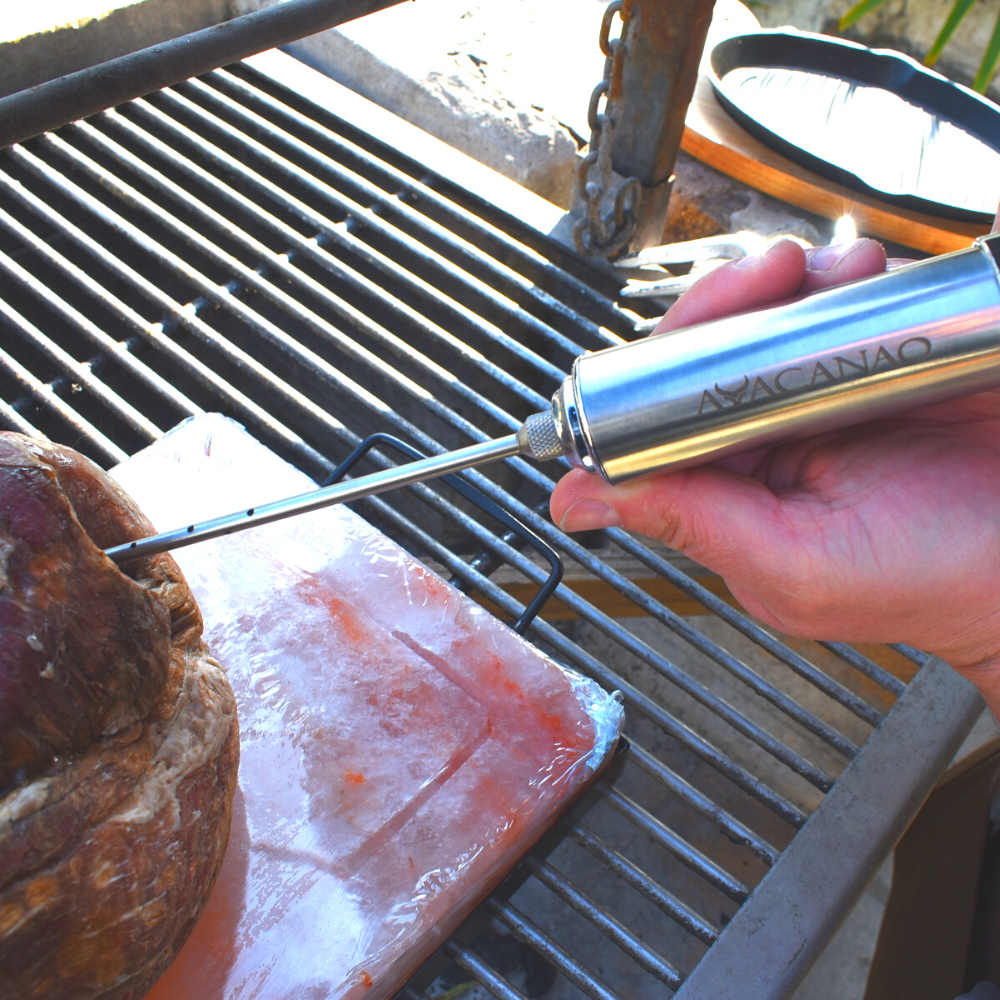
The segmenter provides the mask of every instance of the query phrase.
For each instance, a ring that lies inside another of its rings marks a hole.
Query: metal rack
[[[130,103],[0,152],[0,424],[11,429],[50,436],[112,466],[191,414],[221,410],[319,481],[372,432],[390,432],[429,454],[508,432],[545,403],[577,353],[628,340],[645,317],[618,303],[619,281],[544,234],[559,221],[550,209],[284,56],[270,54]],[[676,992],[685,999],[721,996],[719,983],[739,983],[740,997],[788,997],[951,757],[979,710],[978,695],[941,665],[905,648],[895,651],[894,672],[847,646],[792,646],[737,611],[670,555],[616,529],[581,539],[564,536],[541,512],[558,469],[514,459],[467,480],[527,524],[581,575],[614,589],[644,617],[616,619],[564,582],[556,594],[575,619],[565,623],[536,619],[526,635],[548,652],[624,695],[632,751],[624,773],[582,820],[571,820],[548,860],[530,860],[519,890],[486,903],[493,927],[525,943],[558,973],[552,996],[614,1000]],[[460,500],[429,485],[361,503],[360,513],[515,619],[524,607],[486,574],[498,563],[538,586],[548,571]],[[524,997],[513,978],[466,943],[447,946],[454,962],[501,1000]],[[681,617],[648,593],[647,578],[663,578],[707,612],[698,620]],[[364,461],[385,468],[391,458],[376,449]]]

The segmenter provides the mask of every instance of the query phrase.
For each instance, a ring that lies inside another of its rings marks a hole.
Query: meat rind
[[[208,655],[197,605],[175,562],[166,554],[135,562],[124,575],[100,549],[150,533],[151,525],[114,482],[89,461],[67,449],[15,435],[0,435],[0,519],[6,568],[0,587],[0,770],[8,784],[0,793],[0,1000],[135,1000],[145,994],[176,954],[200,915],[222,860],[229,831],[239,747],[235,701],[221,666]]]

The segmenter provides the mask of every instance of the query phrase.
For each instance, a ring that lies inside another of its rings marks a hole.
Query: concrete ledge
[[[226,20],[232,16],[232,0],[70,0],[40,5],[35,9],[5,11],[0,36],[0,96],[5,96],[55,78]],[[7,0],[13,7],[16,0]]]
[[[501,4],[480,0],[437,0],[432,4],[403,4],[289,45],[288,51],[309,65],[561,207],[570,207],[579,146],[590,136],[585,116],[590,94],[603,72],[604,60],[597,43],[605,4],[600,0],[506,0]],[[237,14],[259,9],[281,0],[234,0]]]

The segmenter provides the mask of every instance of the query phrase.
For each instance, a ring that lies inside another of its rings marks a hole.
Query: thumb
[[[700,564],[724,577],[744,574],[749,564],[759,561],[761,554],[772,550],[788,532],[782,523],[779,498],[759,481],[713,465],[645,477],[614,487],[597,475],[574,469],[557,483],[549,502],[553,521],[568,532],[620,526],[663,541],[668,547],[685,553]]]

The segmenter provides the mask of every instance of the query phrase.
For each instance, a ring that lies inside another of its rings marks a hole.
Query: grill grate
[[[370,433],[390,431],[429,454],[510,432],[547,401],[577,354],[633,338],[638,315],[616,304],[617,282],[475,193],[245,64],[186,83],[9,149],[0,158],[0,423],[80,448],[105,467],[122,460],[189,415],[212,409],[226,413],[319,481]],[[624,774],[546,860],[529,860],[530,877],[511,899],[489,901],[493,920],[559,971],[553,996],[615,999],[677,989],[816,808],[901,694],[905,683],[855,649],[834,644],[791,647],[733,609],[676,558],[614,529],[583,540],[567,538],[542,516],[553,472],[519,458],[467,477],[561,552],[579,579],[602,581],[632,603],[642,618],[613,618],[565,582],[558,592],[573,621],[535,621],[528,636],[551,654],[624,694],[632,750]],[[499,536],[471,509],[430,485],[362,502],[360,513],[514,618],[524,610],[518,599],[476,567],[499,564],[519,579],[539,586],[548,570]],[[496,968],[471,945],[449,944],[448,957],[498,998],[522,998],[514,973]],[[674,613],[641,585],[646,578],[665,580],[710,613],[694,621]],[[896,671],[909,678],[924,657],[900,647]],[[367,467],[386,468],[390,459],[373,450]]]

